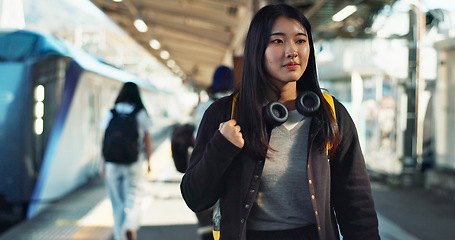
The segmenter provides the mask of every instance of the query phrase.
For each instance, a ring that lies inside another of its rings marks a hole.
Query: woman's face
[[[265,51],[265,65],[271,81],[278,87],[290,82],[296,82],[302,75],[307,67],[310,49],[307,31],[296,19],[283,17],[279,17],[275,21],[272,27],[268,44]]]

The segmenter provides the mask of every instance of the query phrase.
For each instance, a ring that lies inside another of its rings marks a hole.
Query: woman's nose
[[[289,51],[286,53],[286,57],[289,58],[291,58],[292,59],[297,57],[298,55],[299,54],[295,51]]]
[[[291,44],[287,44],[286,53],[286,57],[288,58],[292,58],[290,59],[296,58],[298,54],[296,50],[295,45],[294,47],[292,43]]]

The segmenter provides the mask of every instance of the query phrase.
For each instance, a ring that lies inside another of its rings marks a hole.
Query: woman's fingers
[[[236,146],[242,149],[244,145],[244,141],[243,136],[241,132],[241,128],[237,123],[235,119],[233,119],[226,122],[220,123],[220,125],[219,129],[223,136]]]

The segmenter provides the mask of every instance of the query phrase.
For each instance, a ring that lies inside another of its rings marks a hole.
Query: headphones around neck
[[[273,126],[278,126],[282,124],[287,121],[289,115],[287,109],[284,104],[278,101],[274,101],[269,103],[263,108],[262,113],[263,111],[263,116],[267,123]],[[298,95],[295,102],[297,111],[301,114],[305,116],[310,116],[314,115],[317,110],[319,109],[321,101],[317,94],[311,91],[305,91]]]

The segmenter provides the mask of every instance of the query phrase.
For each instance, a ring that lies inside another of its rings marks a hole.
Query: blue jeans
[[[144,177],[142,171],[142,161],[138,160],[130,165],[125,165],[107,162],[105,166],[105,176],[108,195],[112,203],[114,223],[114,239],[119,240],[124,239],[126,235],[126,231],[131,229],[136,231],[139,227],[140,213],[140,203],[142,196],[142,188]]]

